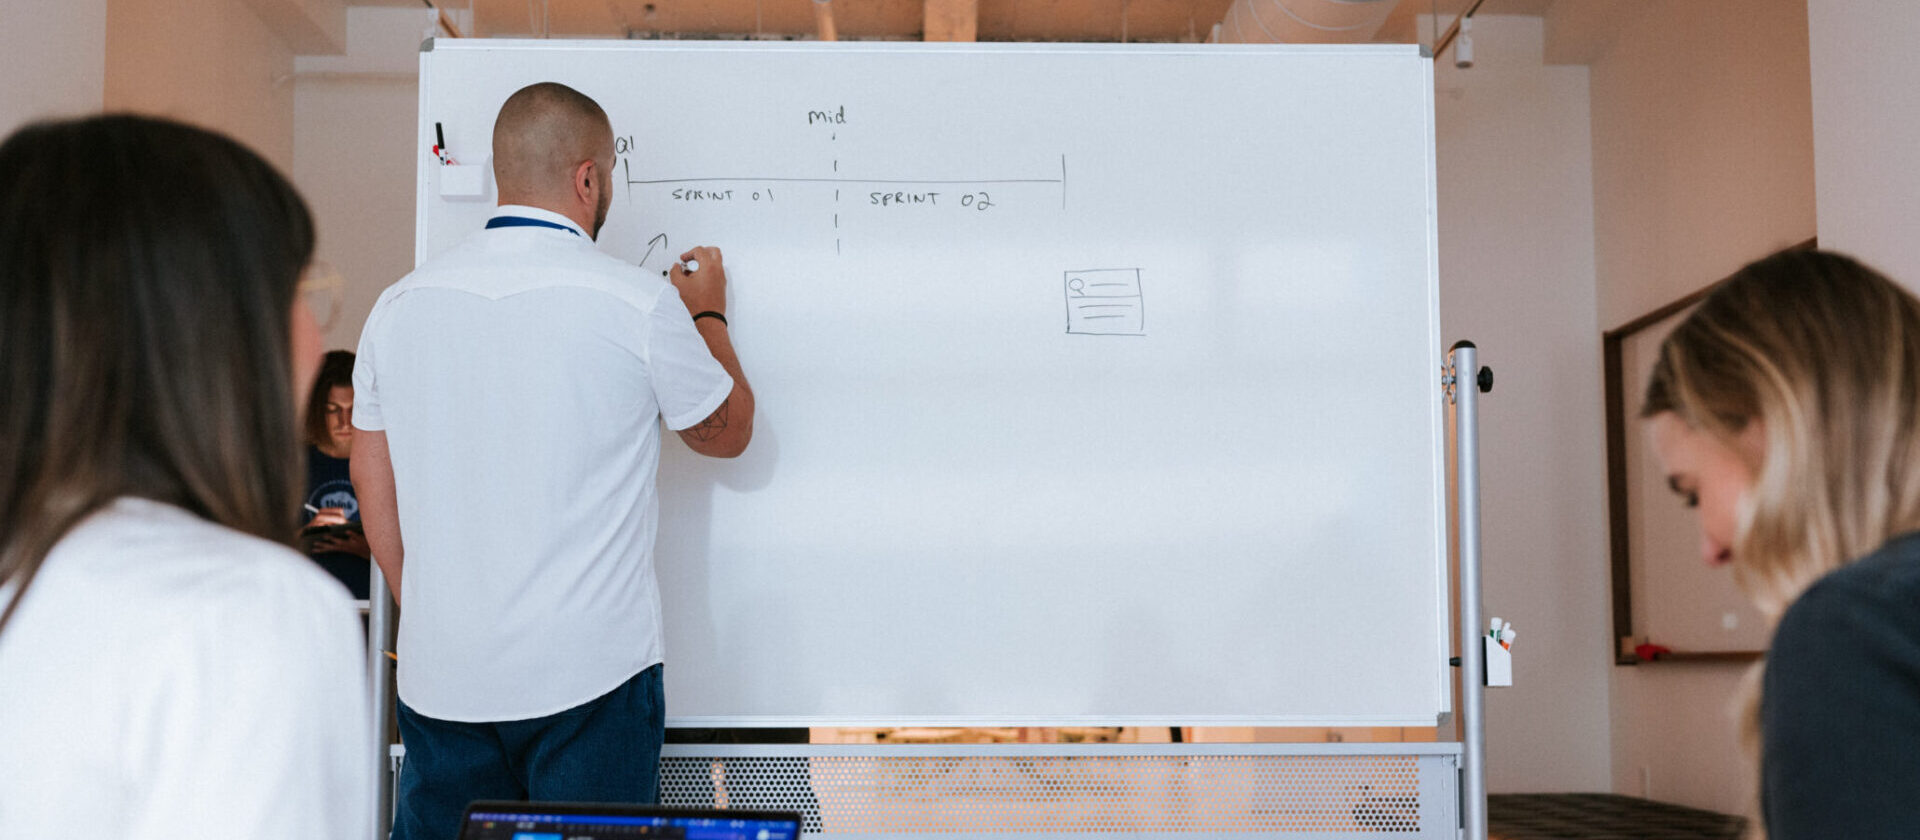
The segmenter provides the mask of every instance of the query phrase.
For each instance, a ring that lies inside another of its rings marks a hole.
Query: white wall
[[[293,54],[276,33],[265,25],[253,8],[240,0],[107,0],[105,106],[112,110],[129,110],[170,117],[226,133],[244,143],[285,172],[291,171],[293,156]]]
[[[1920,100],[1920,64],[1913,55],[1914,36],[1920,33],[1920,5],[1910,0],[1813,0],[1808,4],[1812,72],[1815,164],[1821,246],[1853,254],[1914,289],[1920,289],[1920,235],[1916,235],[1916,219],[1920,219]]]
[[[287,171],[293,158],[292,53],[275,32],[262,23],[254,8],[239,0],[0,0],[0,136],[28,120],[52,116],[74,116],[106,110],[124,110],[171,117],[229,133]]]
[[[331,263],[347,280],[343,309],[326,335],[330,348],[355,349],[362,326],[380,292],[414,267],[415,176],[416,152],[409,142],[416,130],[419,46],[427,31],[425,10],[352,7],[348,17],[348,55],[336,57],[300,57],[295,65],[293,179],[314,212],[318,229],[318,257]]]
[[[1598,334],[1715,281],[1752,260],[1815,235],[1811,108],[1805,0],[1655,0],[1638,4],[1606,51],[1591,63],[1593,186],[1599,318],[1585,339],[1597,345]],[[1612,667],[1612,788],[1617,792],[1731,813],[1750,812],[1753,772],[1737,743],[1727,708],[1745,666],[1684,663]],[[1610,636],[1610,623],[1602,622],[1586,631],[1599,638]],[[1604,565],[1603,544],[1596,546],[1595,564]],[[1599,378],[1588,379],[1597,395]]]
[[[1487,692],[1488,784],[1493,792],[1596,791],[1608,788],[1609,721],[1607,680],[1604,472],[1594,278],[1587,68],[1543,66],[1543,24],[1539,18],[1481,16],[1474,21],[1475,67],[1458,71],[1449,52],[1435,67],[1442,323],[1447,340],[1472,339],[1497,382],[1481,404],[1484,602],[1487,613],[1507,618],[1522,633],[1516,649],[1515,686]]]
[[[104,99],[107,0],[0,0],[0,138],[10,134],[22,123],[41,118],[76,115],[99,109]]]
[[[1808,70],[1805,0],[1657,0],[1626,20],[1610,50],[1592,63],[1597,262],[1602,329],[1614,327],[1731,273],[1747,262],[1814,235],[1811,92]]]

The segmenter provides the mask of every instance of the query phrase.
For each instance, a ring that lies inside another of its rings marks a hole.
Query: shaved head
[[[502,202],[541,206],[567,196],[572,186],[571,181],[580,164],[588,161],[610,166],[614,151],[611,127],[606,113],[594,100],[565,85],[548,82],[523,87],[506,100],[497,117],[492,136],[494,170]]]

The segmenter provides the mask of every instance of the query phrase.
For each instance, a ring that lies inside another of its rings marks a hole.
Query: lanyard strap
[[[544,220],[515,216],[499,216],[491,219],[484,225],[488,229],[514,227],[540,227],[561,230],[579,236],[579,231],[569,226]]]

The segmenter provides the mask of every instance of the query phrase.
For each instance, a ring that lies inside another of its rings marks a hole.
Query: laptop
[[[657,838],[664,840],[800,840],[801,815],[789,812],[581,803],[536,803],[479,800],[470,804],[464,816],[459,840],[635,840]]]

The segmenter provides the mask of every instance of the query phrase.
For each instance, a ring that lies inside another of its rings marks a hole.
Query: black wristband
[[[710,317],[716,319],[724,325],[728,325],[727,320],[723,314],[717,311],[707,310],[698,313],[692,316],[692,320],[697,321],[702,318],[706,318]]]

